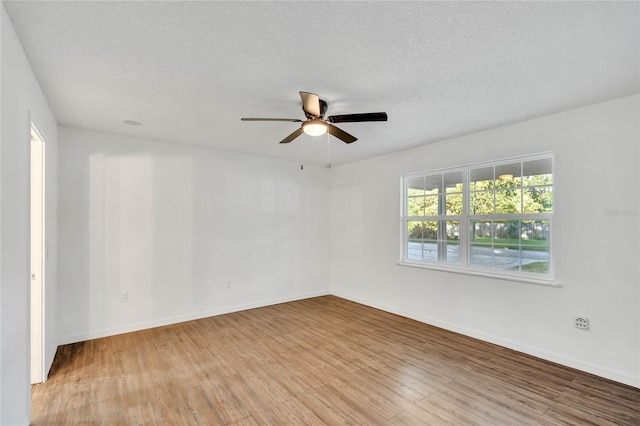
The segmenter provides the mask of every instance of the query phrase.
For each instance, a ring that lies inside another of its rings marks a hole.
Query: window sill
[[[412,262],[400,260],[396,263],[399,266],[411,267],[423,269],[427,269],[461,274],[473,276],[497,279],[512,281],[558,288],[562,287],[561,284],[552,279],[540,279],[507,275],[497,274],[489,272],[483,272],[475,270],[450,267],[445,267]]]

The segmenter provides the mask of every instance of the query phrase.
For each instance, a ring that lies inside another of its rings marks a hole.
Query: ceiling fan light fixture
[[[320,136],[328,132],[328,127],[325,122],[321,119],[317,118],[318,119],[313,119],[303,123],[302,126],[303,131],[308,135],[313,136]]]

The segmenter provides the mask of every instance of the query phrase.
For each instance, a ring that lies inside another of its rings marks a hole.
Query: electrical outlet
[[[121,303],[128,302],[128,292],[126,291],[120,293],[120,301]]]
[[[227,280],[225,287],[227,288],[231,288],[231,281],[229,280]]]
[[[588,318],[584,317],[576,317],[575,320],[575,327],[581,329],[585,330],[589,329],[589,322]]]

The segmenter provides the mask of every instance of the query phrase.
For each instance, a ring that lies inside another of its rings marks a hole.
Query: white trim
[[[354,296],[348,293],[330,290],[314,292],[288,297],[267,300],[192,314],[179,316],[129,325],[125,327],[107,329],[86,334],[66,337],[60,340],[59,345],[68,344],[158,327],[240,311],[326,295],[332,295],[384,311],[408,318],[453,332],[517,351],[601,377],[634,387],[640,388],[640,378],[618,371],[583,362],[575,359],[489,334],[459,326],[432,318],[424,315]]]
[[[539,358],[595,375],[637,388],[640,388],[640,378],[620,371],[614,370],[583,362],[575,359],[534,347],[525,344],[478,331],[462,327],[446,322],[437,320],[433,318],[387,305],[374,302],[339,291],[338,292],[332,291],[331,294],[348,300],[378,309],[450,331],[520,352]]]
[[[29,120],[30,185],[30,219],[29,223],[30,245],[29,297],[30,327],[30,380],[31,384],[46,382],[48,372],[45,363],[45,341],[46,317],[45,308],[46,286],[46,255],[45,251],[46,235],[46,143],[35,123]],[[36,205],[36,220],[39,222],[34,232],[34,201]],[[33,279],[32,274],[36,274],[36,280]],[[34,237],[36,241],[34,248]],[[33,178],[37,179],[37,184]],[[38,196],[35,200],[34,195]]]
[[[262,300],[255,302],[215,309],[191,314],[178,315],[161,319],[135,323],[120,327],[109,328],[71,336],[60,337],[58,344],[62,345],[86,341],[121,334],[138,331],[180,323],[195,320],[236,312],[278,304],[301,300],[309,298],[329,295],[331,293],[328,291],[319,291],[273,299]]]
[[[469,168],[476,168],[484,166],[497,166],[512,163],[510,162],[517,161],[532,160],[544,158],[555,155],[553,151],[542,152],[499,159],[492,161],[486,161],[475,163],[471,163],[464,165],[459,165],[448,167],[427,170],[419,171],[403,174],[403,177],[417,176],[434,173],[434,174],[452,171],[457,171]]]
[[[444,264],[440,265],[434,265],[423,263],[414,263],[407,261],[399,260],[397,263],[398,266],[402,266],[435,270],[446,272],[450,272],[467,275],[505,280],[546,286],[551,287],[562,287],[562,284],[552,279],[544,279],[528,278],[521,275],[512,275],[492,273],[473,269],[448,267]]]

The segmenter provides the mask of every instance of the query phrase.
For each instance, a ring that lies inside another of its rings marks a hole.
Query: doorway
[[[44,320],[45,270],[45,145],[42,137],[32,123],[31,128],[31,214],[30,222],[31,236],[31,273],[30,288],[31,354],[31,384],[40,383],[46,381],[46,373],[44,363],[44,332],[45,324]]]

